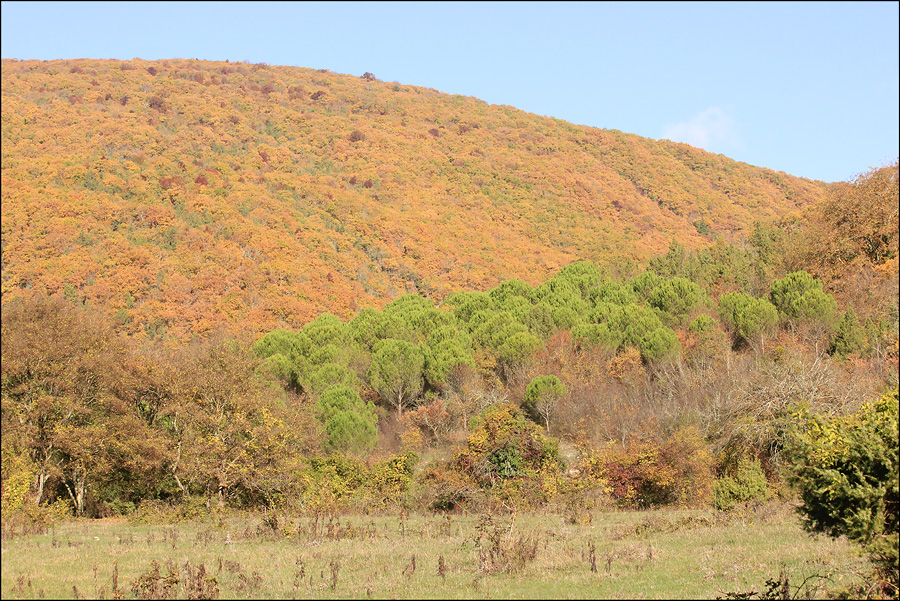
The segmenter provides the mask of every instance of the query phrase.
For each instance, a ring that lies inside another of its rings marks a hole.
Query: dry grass
[[[4,540],[2,550],[2,598],[165,598],[485,598],[714,598],[731,592],[765,591],[765,581],[785,573],[794,587],[810,576],[805,592],[822,598],[839,586],[856,582],[868,565],[849,543],[804,534],[791,509],[774,504],[725,518],[710,511],[595,512],[589,524],[568,524],[560,515],[460,516],[435,515],[310,517],[266,514],[240,514],[177,525],[137,525],[108,521],[74,521],[57,525],[48,533]]]

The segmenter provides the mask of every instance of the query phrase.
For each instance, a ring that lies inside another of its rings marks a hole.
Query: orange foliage
[[[324,310],[347,318],[362,306],[380,307],[400,293],[417,291],[437,301],[461,289],[486,289],[512,277],[534,284],[576,259],[615,267],[663,251],[674,237],[690,249],[709,243],[692,224],[701,218],[727,239],[736,236],[756,219],[777,217],[821,199],[830,186],[742,164],[683,145],[577,125],[438,91],[301,68],[187,60],[84,61],[3,61],[2,294],[4,303],[31,288],[56,292],[71,287],[84,299],[118,315],[119,327],[130,334],[158,335],[183,340],[226,326],[260,333],[280,327],[297,328]]]

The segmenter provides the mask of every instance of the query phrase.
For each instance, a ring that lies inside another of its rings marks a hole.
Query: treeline
[[[307,510],[480,506],[535,507],[556,504],[573,513],[599,502],[639,507],[668,504],[729,506],[778,492],[783,485],[783,452],[798,406],[818,416],[848,414],[897,385],[898,347],[896,199],[897,165],[873,171],[840,189],[820,217],[758,225],[741,245],[719,242],[695,252],[675,243],[638,273],[620,273],[587,261],[571,263],[537,286],[512,278],[484,291],[456,292],[439,303],[418,294],[400,295],[381,309],[365,308],[346,322],[326,312],[296,331],[280,329],[253,340],[224,334],[178,346],[118,334],[106,313],[62,295],[34,294],[4,302],[2,316],[2,460],[3,516],[22,511],[38,519],[56,510],[82,516],[128,514],[154,504],[298,507]],[[838,258],[854,268],[841,271]]]
[[[575,262],[538,286],[510,279],[487,291],[454,293],[439,305],[419,295],[402,295],[380,310],[366,308],[347,322],[325,313],[298,331],[275,330],[252,344],[233,339],[214,339],[173,349],[116,336],[112,324],[91,309],[58,297],[34,297],[5,304],[2,323],[2,418],[4,509],[65,504],[77,515],[96,516],[133,513],[143,502],[195,500],[238,506],[298,506],[334,510],[342,507],[410,505],[444,509],[488,503],[535,507],[558,502],[571,508],[602,499],[628,506],[712,503],[720,507],[771,494],[781,484],[780,459],[790,409],[802,401],[818,414],[842,414],[897,383],[897,312],[857,319],[852,308],[842,309],[816,278],[801,270],[767,281],[773,267],[753,241],[765,238],[758,228],[746,249],[721,243],[691,254],[676,244],[632,279],[617,278],[590,262]],[[423,452],[439,459],[416,465]]]

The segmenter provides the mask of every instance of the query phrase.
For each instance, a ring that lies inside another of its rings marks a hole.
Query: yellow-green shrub
[[[553,498],[556,494],[563,465],[558,455],[558,441],[544,435],[543,428],[528,419],[514,406],[508,403],[488,407],[473,423],[466,447],[457,453],[454,463],[454,468],[467,475],[498,499],[514,503],[518,506],[538,506]]]
[[[55,521],[72,513],[71,504],[65,499],[60,499],[48,505],[37,505],[31,496],[31,488],[36,471],[33,463],[27,455],[8,448],[2,448],[2,465],[2,503],[0,507],[0,520],[3,532],[43,532]]]
[[[742,458],[736,466],[717,479],[713,487],[713,506],[721,510],[728,510],[739,504],[754,500],[764,500],[771,496],[767,480],[759,460],[755,458]]]
[[[301,506],[308,511],[329,513],[355,506],[379,509],[402,505],[412,483],[413,468],[419,459],[415,453],[396,455],[369,467],[357,459],[336,453],[325,459],[310,459],[310,467],[300,475],[304,485],[300,500]]]

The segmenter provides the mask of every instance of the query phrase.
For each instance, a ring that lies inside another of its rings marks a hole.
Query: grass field
[[[848,542],[805,534],[789,505],[774,503],[744,513],[720,514],[710,511],[667,510],[636,512],[594,512],[586,524],[569,524],[559,515],[521,514],[513,516],[447,515],[301,517],[284,514],[232,514],[170,525],[131,524],[125,521],[70,521],[58,524],[45,534],[9,537],[2,541],[2,598],[233,598],[714,598],[735,592],[766,591],[766,580],[787,576],[792,596],[827,597],[838,588],[857,582],[869,563]]]

